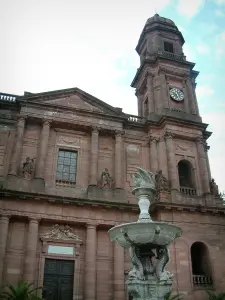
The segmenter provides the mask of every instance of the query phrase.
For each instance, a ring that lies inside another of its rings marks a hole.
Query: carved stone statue
[[[210,183],[210,190],[213,195],[217,197],[218,195],[219,197],[219,191],[218,186],[213,178]]]
[[[34,172],[34,159],[30,159],[30,157],[27,157],[25,162],[23,164],[23,168],[22,172],[23,176],[25,179],[29,179],[33,178]]]
[[[45,238],[61,239],[64,240],[75,240],[80,241],[80,238],[72,232],[72,230],[70,226],[67,225],[63,226],[65,225],[60,226],[59,224],[55,224],[50,231],[45,234],[44,237]]]
[[[169,186],[169,182],[167,178],[163,175],[162,170],[161,170],[157,171],[157,172],[155,176],[156,184],[156,189],[158,192],[161,191],[168,191],[170,190]]]
[[[101,177],[99,183],[99,187],[102,188],[112,188],[113,186],[114,181],[112,177],[111,177],[109,172],[107,168],[104,168],[106,169],[102,172]]]

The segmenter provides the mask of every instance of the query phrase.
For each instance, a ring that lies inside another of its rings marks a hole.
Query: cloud
[[[224,136],[225,128],[225,111],[220,111],[222,112],[209,113],[202,116],[203,117],[203,121],[209,124],[209,126],[208,130],[209,130],[213,132],[212,136],[208,139],[208,144],[210,145],[209,156],[212,177],[214,177],[219,187],[220,191],[225,191],[224,171],[225,167],[225,155],[224,157],[225,149],[225,134]]]
[[[199,99],[205,97],[210,96],[214,94],[214,90],[209,86],[205,85],[206,86],[202,85],[197,85],[196,90],[197,96]]]
[[[216,49],[217,59],[220,59],[223,55],[225,52],[225,31],[223,32],[218,35],[217,35],[216,39],[216,43],[217,47]]]
[[[202,54],[207,55],[210,53],[210,49],[208,45],[204,44],[198,44],[196,47],[196,48],[198,52],[198,53]]]
[[[218,5],[222,5],[225,4],[225,0],[215,0],[215,1]]]
[[[179,0],[178,3],[177,9],[180,14],[189,18],[190,18],[197,14],[204,5],[205,1],[206,0],[188,0],[190,1],[184,0]]]
[[[219,17],[225,17],[225,12],[224,12],[221,10],[217,9],[216,11],[215,9],[215,15]]]

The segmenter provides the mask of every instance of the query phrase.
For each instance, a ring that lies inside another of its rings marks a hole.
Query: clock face
[[[179,89],[174,87],[175,88],[170,89],[170,94],[171,98],[175,100],[176,101],[180,101],[184,100],[184,96],[183,92]]]

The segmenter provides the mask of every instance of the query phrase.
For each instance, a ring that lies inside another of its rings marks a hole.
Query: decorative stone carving
[[[34,159],[32,159],[29,157],[27,157],[25,163],[24,161],[23,166],[22,173],[24,178],[27,179],[32,179],[34,175]]]
[[[50,238],[62,240],[72,240],[81,241],[81,240],[78,236],[73,233],[71,228],[69,225],[65,225],[61,226],[59,224],[55,224],[49,232],[45,233],[43,237],[46,238]]]
[[[155,190],[155,186],[156,184],[155,179],[155,175],[152,173],[141,168],[138,168],[138,172],[134,173],[132,177],[133,177],[134,184],[135,188],[139,188],[142,187],[146,188],[147,187],[152,189]]]
[[[157,171],[155,176],[156,186],[156,190],[157,192],[164,191],[168,191],[170,190],[169,186],[169,182],[167,178],[163,175],[162,170],[158,170],[160,171]]]
[[[67,136],[59,136],[58,141],[59,144],[66,144],[75,146],[80,147],[80,139],[76,138],[74,138]]]
[[[106,169],[102,172],[100,180],[98,186],[101,188],[112,188],[114,183],[114,181],[109,172],[107,168],[104,168]]]
[[[164,138],[167,139],[173,139],[175,135],[175,134],[169,131],[166,131],[164,134]]]
[[[210,183],[210,190],[212,194],[216,197],[219,197],[219,191],[218,186],[213,178]]]

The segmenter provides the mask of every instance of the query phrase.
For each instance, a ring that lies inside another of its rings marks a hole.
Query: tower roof
[[[140,51],[140,47],[145,36],[148,32],[155,31],[155,30],[160,31],[164,31],[176,33],[180,38],[183,45],[185,41],[182,34],[179,30],[176,25],[171,19],[165,18],[159,15],[160,14],[155,14],[155,15],[147,20],[140,36],[138,43],[136,47],[136,51],[137,51],[139,55]]]

